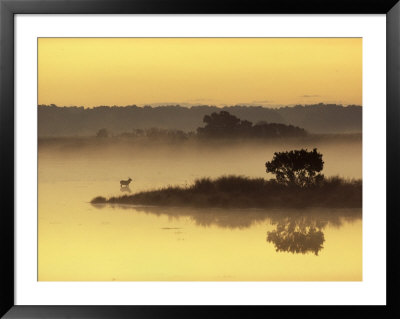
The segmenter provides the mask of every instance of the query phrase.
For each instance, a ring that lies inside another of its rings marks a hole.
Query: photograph
[[[300,281],[359,282],[363,280],[362,160],[363,84],[363,37],[88,37],[37,37],[37,178],[38,196],[37,219],[37,281],[44,282],[102,281],[166,281],[243,282]]]

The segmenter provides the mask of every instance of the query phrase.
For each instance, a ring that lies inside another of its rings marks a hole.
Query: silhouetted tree
[[[286,152],[275,152],[272,161],[266,163],[266,172],[268,172],[276,175],[277,182],[287,185],[296,185],[302,187],[308,187],[317,184],[323,180],[323,174],[318,174],[323,168],[322,154],[317,152],[315,147],[312,152],[303,149],[299,150],[294,150]]]
[[[207,136],[212,137],[229,137],[236,136],[240,129],[241,120],[235,116],[226,111],[220,111],[219,113],[215,112],[210,115],[204,115],[203,121],[207,125],[203,128],[198,128],[199,135]],[[249,122],[251,127],[252,123],[247,120],[244,126],[248,125]]]
[[[96,134],[97,137],[100,138],[107,138],[109,135],[109,133],[107,129],[103,128],[99,130],[98,131]]]
[[[242,120],[226,111],[221,111],[218,113],[215,112],[210,115],[204,116],[203,121],[207,126],[197,129],[199,136],[210,137],[226,137],[230,138],[237,137],[243,138],[246,137],[268,138],[298,136],[304,136],[308,134],[304,129],[290,125],[262,122],[253,126],[253,123],[247,120]]]

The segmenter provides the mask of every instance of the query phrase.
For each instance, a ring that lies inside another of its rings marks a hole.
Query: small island
[[[303,149],[286,152],[274,153],[273,159],[265,164],[267,173],[275,174],[276,179],[253,178],[231,175],[213,179],[209,178],[196,179],[191,186],[170,186],[161,189],[141,192],[131,195],[107,198],[99,196],[91,200],[91,204],[118,204],[193,207],[254,208],[299,208],[320,207],[343,208],[362,208],[362,180],[348,180],[338,177],[325,177],[320,173],[323,167],[322,154],[318,153],[316,149],[309,151]]]

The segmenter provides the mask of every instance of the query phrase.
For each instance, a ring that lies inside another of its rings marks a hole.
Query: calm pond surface
[[[358,281],[362,280],[362,230],[361,209],[343,209],[339,210],[314,208],[306,210],[216,209],[115,206],[108,205],[94,206],[88,202],[97,195],[110,196],[123,194],[119,187],[119,180],[132,177],[131,192],[135,192],[170,185],[184,185],[190,183],[196,178],[206,176],[214,177],[226,174],[246,175],[252,177],[267,177],[264,168],[265,161],[271,158],[274,150],[263,147],[253,149],[221,149],[217,151],[180,149],[132,150],[126,153],[81,151],[77,152],[39,150],[39,157],[38,268],[40,281]],[[351,178],[361,178],[361,146],[357,144],[320,148],[324,155],[326,176],[339,175]]]

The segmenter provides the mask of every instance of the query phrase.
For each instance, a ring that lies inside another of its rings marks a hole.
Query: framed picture
[[[2,202],[1,314],[8,318],[100,318],[225,316],[240,312],[243,316],[272,314],[306,316],[322,312],[349,318],[361,312],[389,318],[399,314],[395,289],[398,279],[395,257],[398,220],[395,187],[398,175],[399,97],[399,29],[400,4],[395,1],[304,2],[299,1],[235,4],[140,1],[1,1],[1,102],[0,106]]]

